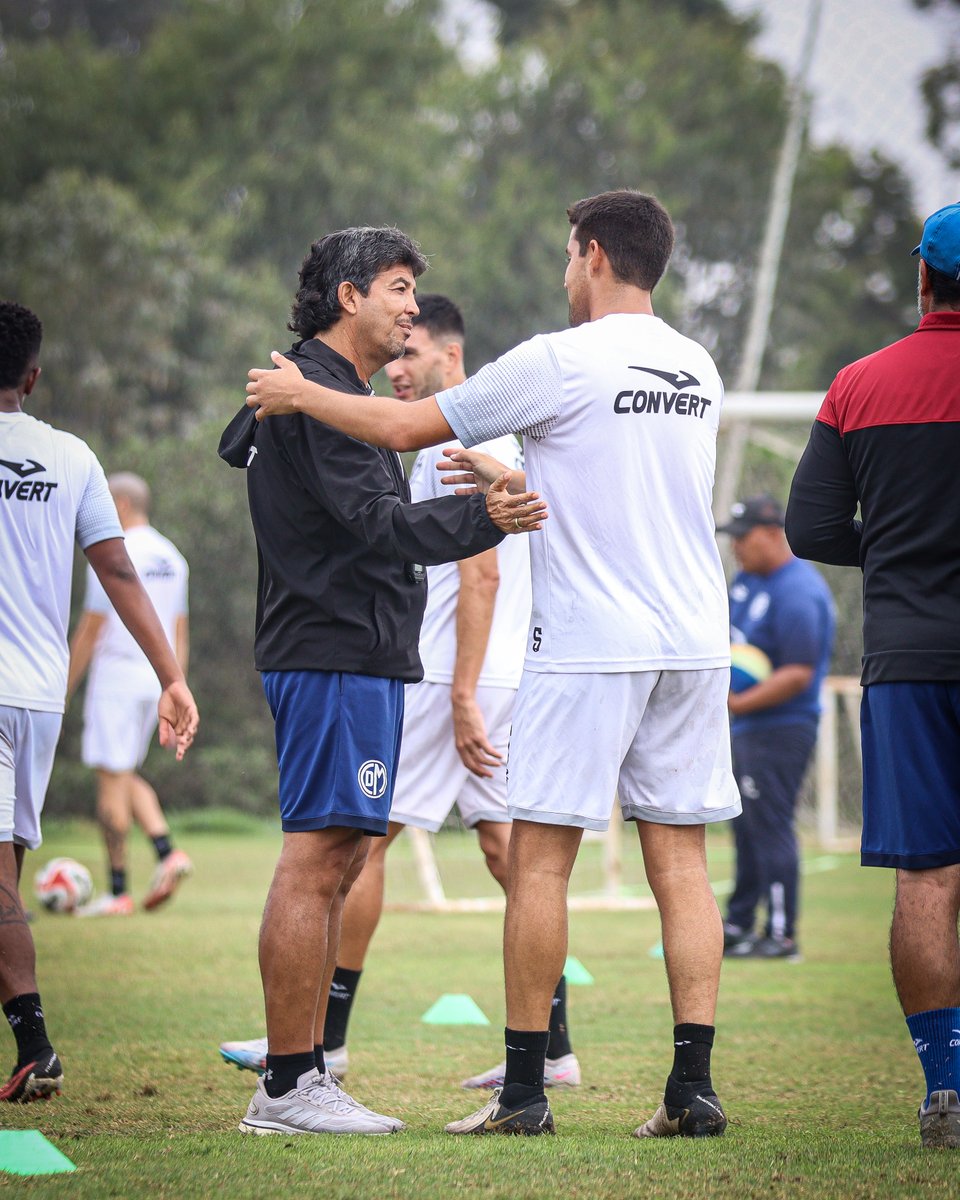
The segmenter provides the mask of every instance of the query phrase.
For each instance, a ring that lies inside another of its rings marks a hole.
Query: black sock
[[[352,1006],[362,971],[343,968],[338,966],[335,970],[331,984],[325,1021],[323,1044],[325,1048],[333,1050],[339,1049],[345,1045],[349,1020]]]
[[[674,1106],[683,1106],[692,1090],[702,1090],[706,1087],[712,1090],[711,1073],[711,1055],[716,1029],[712,1026],[684,1023],[674,1026],[674,1061],[665,1091],[665,1102]]]
[[[565,976],[561,976],[553,997],[550,1020],[549,1039],[546,1055],[550,1060],[555,1060],[572,1052],[567,1028],[566,1007],[566,983]]]
[[[326,1070],[324,1056],[324,1046],[315,1044],[314,1049],[314,1056],[317,1069],[322,1076]]]
[[[111,895],[116,896],[124,894],[127,889],[127,876],[125,868],[119,869],[111,869],[110,873],[111,881]]]
[[[516,1107],[544,1093],[544,1063],[549,1036],[549,1031],[520,1031],[505,1028],[506,1062],[504,1085],[500,1099],[507,1107]]]
[[[155,837],[150,838],[153,844],[159,861],[163,861],[172,851],[173,847],[168,833]]]
[[[44,1053],[53,1051],[47,1034],[39,993],[25,993],[12,998],[2,1006],[16,1040],[18,1055],[17,1066],[23,1066],[34,1061]]]
[[[299,1077],[315,1067],[315,1051],[282,1055],[266,1054],[266,1069],[263,1077],[264,1087],[269,1097],[276,1098],[296,1088]]]

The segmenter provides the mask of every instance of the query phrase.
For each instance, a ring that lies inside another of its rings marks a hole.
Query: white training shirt
[[[99,460],[82,440],[21,412],[0,414],[0,672],[0,705],[58,713],[63,712],[69,654],[67,641],[74,541],[83,549],[108,538],[124,537]]]
[[[497,546],[497,559],[500,578],[486,654],[477,685],[517,689],[520,681],[531,608],[529,535],[509,535]],[[428,599],[422,624],[419,646],[426,681],[447,684],[453,681],[457,645],[456,619],[460,582],[458,563],[454,562],[428,566]],[[435,464],[443,458],[441,449],[455,444],[448,440],[439,446],[420,451],[412,468],[410,480],[412,500],[417,501],[454,494],[452,488],[444,485]],[[522,449],[514,436],[504,436],[479,447],[512,469],[523,470]]]
[[[528,485],[548,502],[550,515],[541,532],[530,535],[534,602],[524,668],[544,672],[606,672],[719,668],[729,664],[727,596],[711,508],[717,433],[724,388],[708,351],[651,315],[613,314],[568,330],[535,337],[436,398],[445,418],[466,447],[510,431],[523,433]]]
[[[121,696],[136,699],[151,699],[160,695],[160,685],[148,659],[118,616],[94,571],[88,566],[84,609],[106,617],[92,657],[88,685],[88,694],[96,697]],[[148,524],[126,529],[126,549],[157,614],[171,647],[175,649],[175,632],[178,618],[187,614],[188,565],[174,544]]]

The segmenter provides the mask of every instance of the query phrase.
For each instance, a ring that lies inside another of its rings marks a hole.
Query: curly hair
[[[305,339],[330,328],[340,319],[342,312],[337,293],[340,283],[350,281],[365,297],[376,275],[392,266],[399,265],[408,266],[416,278],[423,273],[429,264],[417,244],[395,227],[352,227],[329,234],[314,242],[300,269],[300,286],[293,305],[289,328]]]
[[[38,358],[43,333],[41,321],[32,311],[14,302],[0,300],[0,388],[7,389],[18,387]]]

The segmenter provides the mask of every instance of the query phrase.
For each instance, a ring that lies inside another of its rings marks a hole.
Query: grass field
[[[78,1166],[74,1174],[26,1179],[0,1174],[0,1189],[32,1197],[118,1198],[203,1197],[552,1197],[913,1197],[956,1193],[960,1156],[920,1150],[915,1113],[923,1081],[889,981],[885,949],[892,880],[889,872],[860,869],[853,854],[830,860],[808,851],[800,964],[739,962],[724,967],[713,1078],[731,1120],[726,1138],[708,1142],[638,1142],[629,1133],[657,1105],[671,1060],[671,1021],[662,962],[648,954],[659,935],[656,913],[576,913],[571,920],[571,950],[595,976],[595,986],[570,988],[570,1027],[584,1071],[584,1087],[552,1095],[559,1135],[541,1139],[449,1138],[441,1125],[476,1108],[477,1096],[458,1089],[458,1080],[502,1057],[500,916],[386,913],[361,985],[351,1032],[351,1091],[372,1106],[404,1117],[409,1129],[393,1138],[243,1138],[235,1129],[251,1094],[253,1077],[222,1064],[218,1042],[263,1031],[255,939],[279,837],[267,827],[215,816],[182,821],[175,831],[198,868],[171,905],[153,914],[86,922],[39,912],[34,924],[48,1026],[66,1067],[65,1095],[46,1105],[4,1107],[0,1129],[39,1129]],[[451,833],[438,838],[441,867],[451,895],[479,895],[491,892],[471,836]],[[100,849],[92,826],[50,824],[44,848],[27,863],[25,896],[36,868],[55,854],[73,854],[102,876]],[[426,1026],[419,1018],[442,992],[469,992],[492,1021],[490,1028]],[[394,848],[391,898],[413,899],[417,889],[404,840]],[[732,870],[728,838],[722,829],[711,836],[711,870],[720,887]],[[574,889],[599,886],[599,845],[586,845]],[[132,861],[135,892],[144,889],[152,864],[139,841]],[[630,844],[625,873],[637,890],[643,887],[638,854]]]

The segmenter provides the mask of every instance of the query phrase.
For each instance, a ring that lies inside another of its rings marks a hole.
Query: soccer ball
[[[77,861],[68,857],[59,857],[48,862],[35,877],[34,892],[38,901],[49,911],[57,913],[70,913],[91,899],[93,891],[93,880],[87,868]]]

